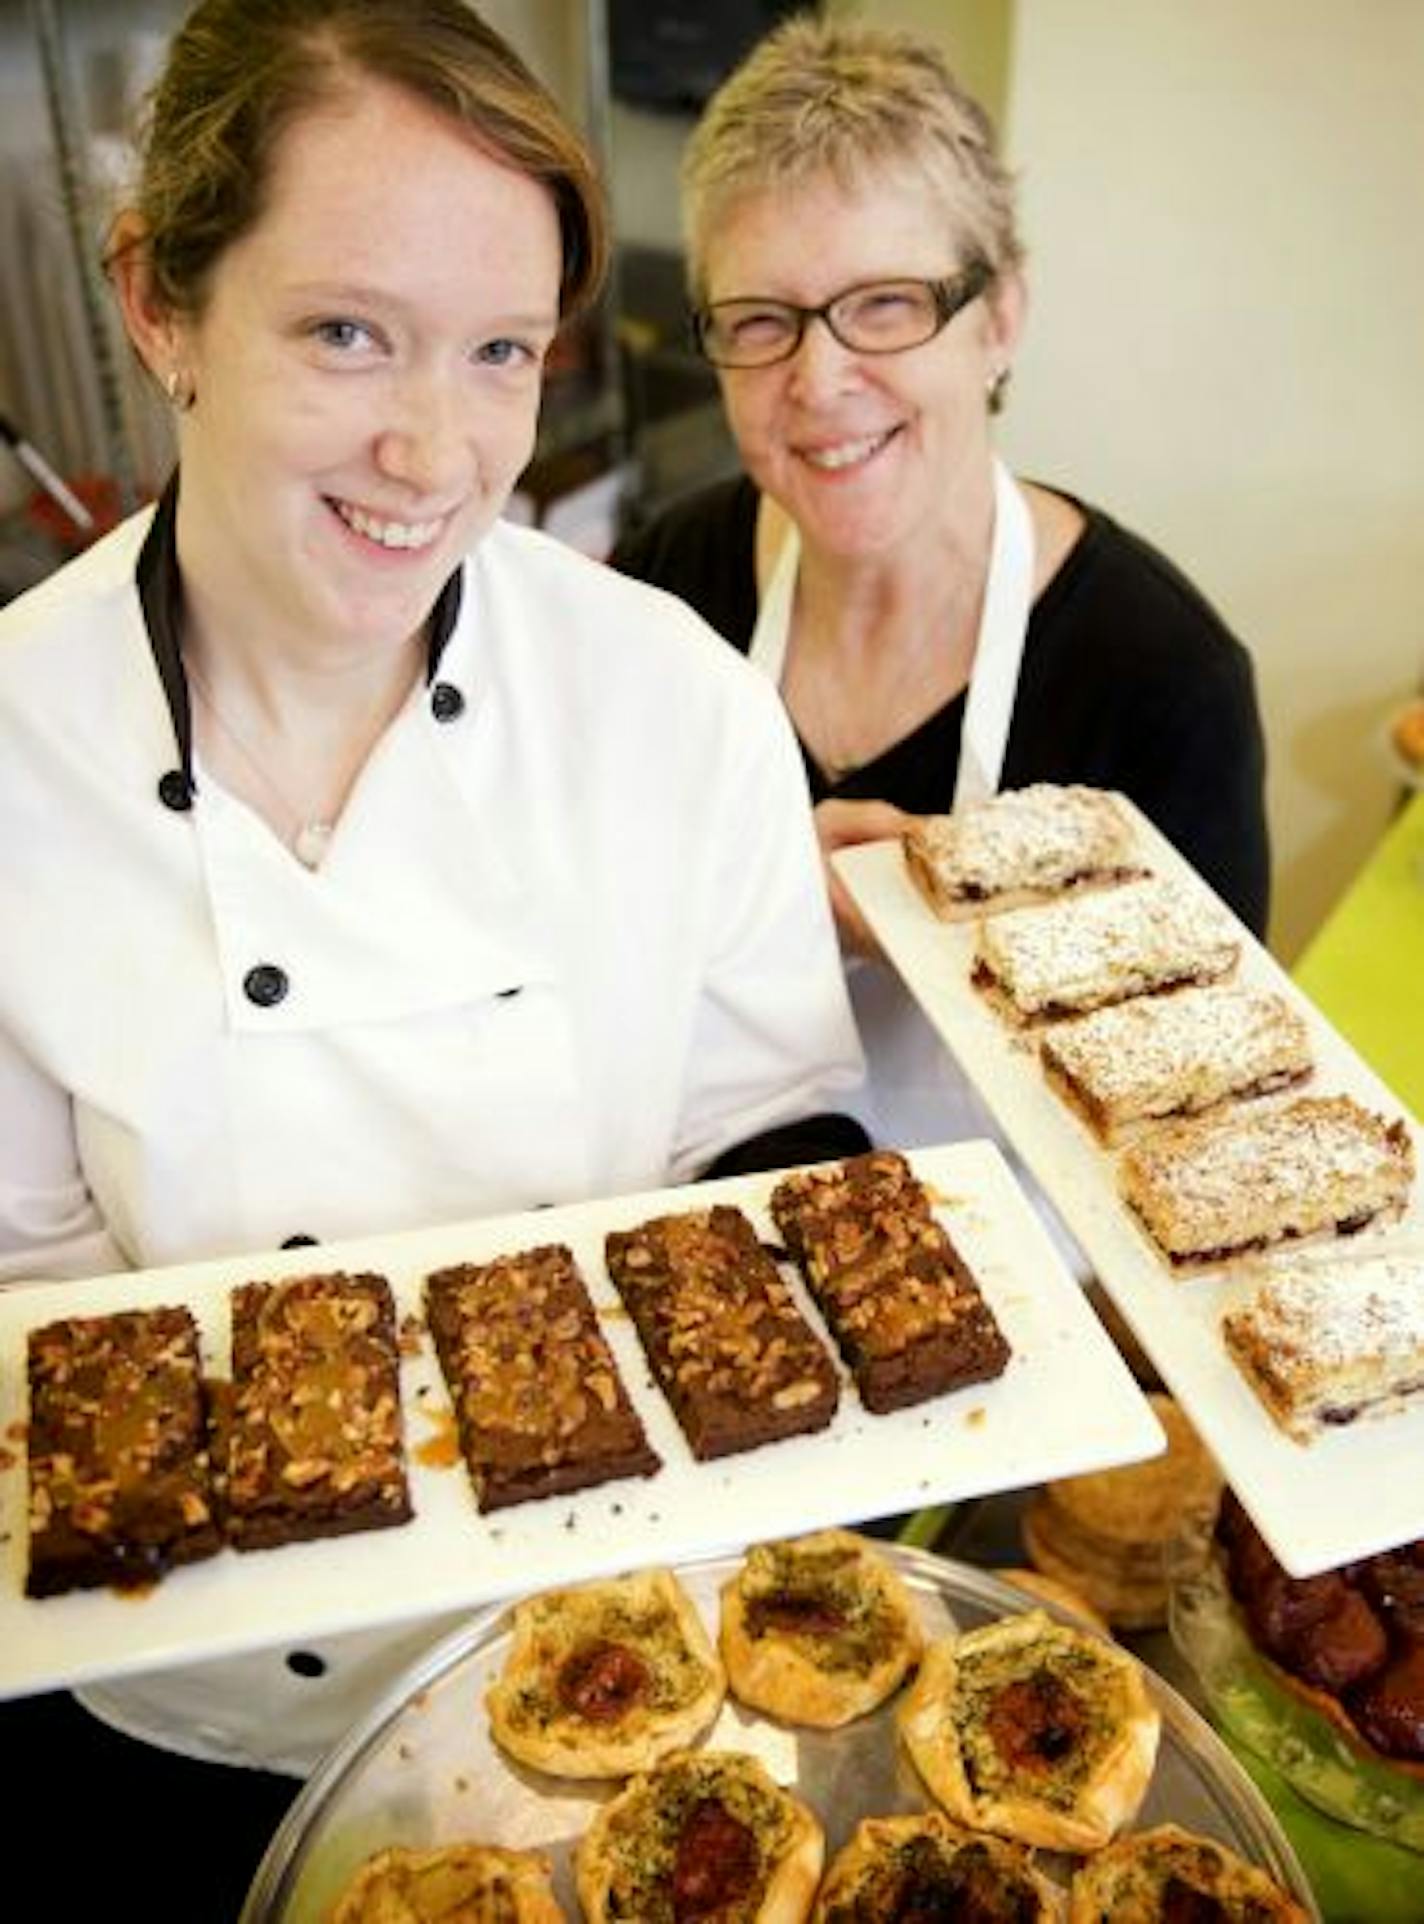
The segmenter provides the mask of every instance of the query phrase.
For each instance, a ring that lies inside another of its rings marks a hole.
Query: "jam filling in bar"
[[[61,1320],[29,1332],[29,1561],[25,1593],[37,1599],[80,1588],[146,1586],[174,1566],[208,1557],[221,1547],[209,1478],[205,1402],[196,1323],[186,1308],[164,1307]]]
[[[1325,1428],[1347,1424],[1361,1416],[1388,1413],[1424,1391],[1424,1255],[1418,1251],[1302,1264],[1261,1281],[1247,1298],[1222,1316],[1225,1346],[1245,1378],[1280,1427],[1299,1442],[1308,1442]]]
[[[665,1394],[696,1458],[707,1460],[829,1425],[838,1406],[839,1382],[830,1356],[801,1314],[749,1219],[737,1208],[717,1207],[661,1217],[606,1237],[608,1269],[634,1323],[655,1378]]]
[[[1219,980],[1235,966],[1242,945],[1228,923],[1194,892],[1155,877],[1033,908],[1016,909],[979,923],[971,979],[1009,1019],[1027,1023],[1080,1014],[1143,994]]]
[[[1256,1096],[1282,1089],[1309,1076],[1312,1061],[1305,1023],[1283,996],[1273,991],[1214,985],[1130,1001],[1052,1025],[1039,1045],[1046,1078],[1105,1142],[1113,1143],[1138,1124],[1204,1112],[1229,1099]]]
[[[899,1152],[879,1151],[786,1176],[772,1191],[772,1217],[818,1303],[867,1409],[880,1413],[919,1402],[967,1384],[997,1377],[1007,1365],[1010,1349],[967,1266],[932,1212],[927,1193]]]
[[[452,1398],[460,1442],[481,1512],[634,1475],[651,1475],[661,1467],[631,1403],[570,1248],[556,1243],[477,1265],[459,1265],[431,1274],[426,1283],[427,1318]]]
[[[220,1460],[224,1463],[224,1521],[229,1540],[239,1550],[258,1549],[404,1523],[412,1516],[404,1458],[394,1301],[388,1282],[379,1275],[336,1272],[272,1284],[248,1283],[232,1292],[232,1387]]]
[[[1147,872],[1133,827],[1113,793],[1077,785],[1038,784],[1004,792],[952,814],[920,817],[901,839],[909,875],[933,911],[947,921],[1045,899],[1076,889],[1116,883]]]
[[[1414,1171],[1413,1149],[1405,1124],[1375,1115],[1347,1096],[1298,1097],[1282,1105],[1165,1125],[1123,1151],[1119,1174],[1124,1198],[1174,1265],[1202,1265],[1302,1237],[1354,1233],[1376,1218],[1399,1212],[1407,1202]]]

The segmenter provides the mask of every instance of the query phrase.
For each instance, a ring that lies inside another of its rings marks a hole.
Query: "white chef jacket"
[[[258,816],[193,765],[191,805],[172,805],[182,757],[134,578],[152,511],[144,511],[0,616],[0,1284],[274,1248],[295,1234],[329,1240],[638,1189],[690,1177],[728,1145],[836,1102],[861,1076],[796,746],[774,690],[683,605],[528,530],[498,523],[464,564],[458,613],[437,661],[368,760],[318,870],[304,869]],[[308,1766],[385,1675],[362,1636],[320,1681],[292,1675],[283,1652],[89,1693],[101,1713],[171,1747],[299,1770]]]

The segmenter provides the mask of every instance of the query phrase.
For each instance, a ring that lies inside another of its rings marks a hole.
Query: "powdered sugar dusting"
[[[1227,973],[1236,963],[1241,944],[1222,913],[1203,903],[1201,896],[1167,880],[1150,879],[1038,907],[1013,910],[979,924],[976,955],[1022,1015],[1091,1009],[1180,981],[1210,981]]]
[[[1019,889],[1059,889],[1085,876],[1143,867],[1133,830],[1111,793],[1083,786],[1039,784],[1004,792],[953,815],[929,817],[916,824],[909,837],[947,896],[976,899]]]
[[[1160,1243],[1176,1256],[1205,1255],[1358,1223],[1406,1200],[1413,1172],[1413,1154],[1405,1131],[1344,1097],[1303,1097],[1282,1106],[1165,1126],[1122,1156],[1123,1191]]]
[[[1372,1358],[1387,1367],[1398,1361],[1424,1366],[1424,1260],[1384,1255],[1355,1262],[1321,1263],[1277,1276],[1260,1285],[1252,1300],[1235,1313],[1257,1342],[1271,1349],[1277,1368],[1298,1370],[1314,1378],[1320,1371]]]
[[[1044,1057],[1057,1063],[1088,1098],[1117,1120],[1202,1109],[1239,1090],[1254,1088],[1274,1078],[1302,1075],[1311,1063],[1305,1022],[1280,994],[1267,990],[1219,985],[1186,989],[1169,996],[1133,1000],[1055,1025],[1042,1047]]]

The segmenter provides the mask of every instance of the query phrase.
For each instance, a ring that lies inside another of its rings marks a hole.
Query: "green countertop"
[[[1416,1116],[1424,1116],[1424,793],[1413,795],[1297,962],[1293,972],[1296,982]]]

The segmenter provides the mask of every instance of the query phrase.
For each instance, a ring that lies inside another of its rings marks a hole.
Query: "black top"
[[[1087,526],[1031,611],[1002,777],[1004,788],[1038,781],[1075,782],[1123,791],[1135,802],[1258,936],[1264,934],[1268,910],[1269,856],[1263,801],[1264,747],[1250,658],[1203,596],[1159,551],[1091,506],[1078,502]],[[612,560],[621,570],[678,594],[745,653],[758,616],[754,555],[758,494],[750,480],[740,477],[697,491],[620,544]],[[802,745],[813,798],[884,799],[914,814],[945,813],[952,806],[965,701],[963,692],[883,753],[833,784]]]

